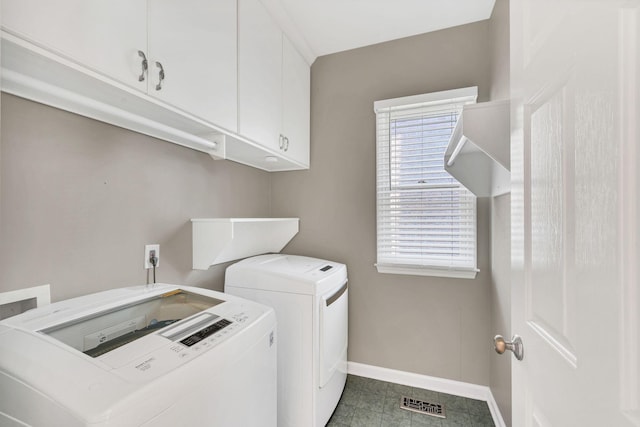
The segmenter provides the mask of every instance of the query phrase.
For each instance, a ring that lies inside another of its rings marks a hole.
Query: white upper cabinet
[[[288,155],[306,165],[310,163],[309,155],[310,145],[310,68],[286,36],[283,36],[283,61],[282,82],[283,86],[282,121],[282,132],[285,138],[285,147]]]
[[[273,149],[278,150],[281,128],[282,112],[282,31],[274,21],[259,0],[238,0],[239,21],[238,26],[238,84],[239,118],[239,133],[247,137]]]
[[[40,0],[2,0],[2,22],[4,30],[113,79],[142,91],[171,105],[231,131],[237,131],[236,0],[108,0],[67,0],[51,2]]]
[[[5,30],[23,39],[45,48],[50,51],[140,90],[146,90],[146,81],[138,81],[142,71],[138,50],[145,50],[147,45],[146,0],[72,0],[54,1],[32,0],[2,0],[2,25]]]
[[[148,93],[173,105],[233,132],[237,132],[237,44],[236,40],[237,14],[235,0],[154,0],[148,2],[148,56],[149,80]],[[160,79],[161,73],[164,73],[164,78]]]
[[[208,153],[214,158],[231,160],[268,171],[300,170],[309,167],[310,67],[259,0],[1,0],[2,54],[0,83],[4,92],[18,96]]]
[[[305,60],[294,48],[259,0],[239,0],[238,57],[238,69],[239,133],[248,138],[277,152],[281,155],[305,166],[309,166],[309,130],[310,70]]]

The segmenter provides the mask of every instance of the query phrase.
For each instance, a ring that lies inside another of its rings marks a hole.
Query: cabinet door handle
[[[159,69],[159,71],[158,75],[159,81],[157,85],[155,87],[156,91],[158,91],[162,89],[162,83],[165,78],[165,73],[163,67],[161,63],[156,61],[155,64]]]
[[[289,141],[288,137],[284,137],[284,150],[285,152],[288,151],[289,145]]]
[[[148,62],[146,57],[143,51],[139,50],[138,53],[139,57],[143,58],[142,59],[141,63],[142,69],[140,76],[138,78],[139,82],[141,82],[145,80],[145,74],[147,73],[148,67]]]
[[[281,133],[279,136],[279,148],[282,150],[284,147],[284,137]]]

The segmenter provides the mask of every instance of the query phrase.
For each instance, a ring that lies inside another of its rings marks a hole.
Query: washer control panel
[[[194,317],[165,328],[159,333],[144,338],[149,350],[144,356],[139,356],[132,362],[128,363],[117,370],[121,376],[130,381],[148,381],[180,366],[220,345],[252,324],[262,315],[263,311],[250,306],[235,304],[223,304],[214,308],[215,312],[207,310]]]
[[[180,343],[184,344],[185,346],[190,347],[196,344],[204,339],[209,337],[219,331],[234,323],[226,319],[221,320],[216,322],[212,325],[208,326],[189,336],[181,340]]]

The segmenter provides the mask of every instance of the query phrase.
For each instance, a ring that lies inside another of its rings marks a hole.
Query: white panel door
[[[514,426],[640,426],[640,308],[638,230],[640,106],[640,3],[636,0],[511,0],[512,121],[512,264],[514,281],[512,291],[512,330],[524,339],[524,361],[512,363]]]
[[[148,2],[149,94],[186,111],[232,131],[237,131],[237,16],[235,0],[153,0]],[[165,75],[163,81],[159,81],[160,63]]]
[[[287,140],[285,155],[305,165],[309,165],[310,133],[310,67],[285,35],[283,37],[283,61],[282,82],[283,92],[282,131]]]
[[[140,82],[138,77],[142,72],[138,50],[147,51],[146,0],[62,0],[58,1],[38,0],[2,0],[2,25],[3,29],[70,59],[121,82],[145,91],[146,81]]]
[[[238,80],[239,114],[239,133],[269,148],[279,151],[282,117],[282,32],[259,0],[238,0]]]

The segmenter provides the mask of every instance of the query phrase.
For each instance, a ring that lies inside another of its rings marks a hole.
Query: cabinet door
[[[239,133],[265,146],[279,151],[279,137],[281,133],[282,85],[282,34],[281,30],[258,0],[238,0],[239,21],[238,36],[238,59]]]
[[[310,67],[288,39],[284,35],[283,40],[283,92],[282,129],[288,143],[285,155],[305,165],[309,166],[310,130]]]
[[[146,14],[146,0],[61,0],[57,1],[39,0],[2,0],[2,28],[7,31],[98,72],[141,90],[146,90],[146,81],[140,82],[138,78],[141,73],[141,59],[138,55],[138,50],[146,51],[147,41]]]
[[[237,16],[235,0],[154,0],[148,2],[148,27],[150,94],[192,114],[232,131],[237,131],[237,46],[236,38]],[[159,81],[160,63],[164,71],[164,81]]]

